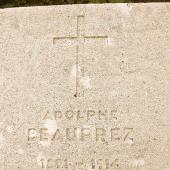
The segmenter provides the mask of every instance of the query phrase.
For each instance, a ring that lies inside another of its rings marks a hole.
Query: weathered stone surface
[[[43,169],[94,170],[104,169],[113,170],[170,170],[170,164],[170,4],[114,4],[92,5],[77,5],[42,7],[21,8],[0,10],[0,129],[0,170],[34,170]]]

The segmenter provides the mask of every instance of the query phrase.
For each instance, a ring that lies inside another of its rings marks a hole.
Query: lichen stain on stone
[[[47,128],[48,130],[49,135],[50,134],[54,134],[58,126],[57,127],[57,123],[56,120],[53,120],[47,119],[44,124],[44,128]]]
[[[1,132],[0,137],[0,148],[4,146],[3,145],[5,144],[5,138]]]
[[[145,160],[141,158],[139,159],[135,159],[130,161],[130,163],[129,163],[131,167],[140,167],[145,165]]]
[[[82,77],[80,81],[84,88],[87,89],[91,89],[92,87],[90,83],[90,79],[87,75],[86,77]]]
[[[118,9],[119,9],[122,14],[128,17],[129,16],[131,11],[133,7],[127,4],[117,4]]]
[[[89,76],[83,76],[81,69],[81,67],[79,66],[77,67],[76,65],[73,65],[70,72],[70,82],[71,84],[75,84],[76,80],[77,75],[78,76],[79,82],[81,86],[85,89],[91,89],[92,87],[90,81],[91,80]],[[78,68],[78,71],[77,69]]]

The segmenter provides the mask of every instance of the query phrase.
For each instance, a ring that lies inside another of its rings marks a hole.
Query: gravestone
[[[151,4],[123,4],[75,5],[17,8],[0,10],[0,139],[0,170],[67,170],[170,170],[170,3],[153,3]]]

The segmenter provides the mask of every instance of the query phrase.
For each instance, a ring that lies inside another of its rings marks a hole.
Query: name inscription
[[[83,112],[79,110],[55,111],[51,112],[47,111],[41,118],[44,123],[38,128],[33,128],[35,127],[28,128],[27,135],[28,142],[48,142],[52,143],[59,142],[101,142],[105,143],[112,142],[121,142],[131,144],[134,140],[134,131],[133,127],[124,126],[126,127],[120,127],[117,122],[118,121],[117,110],[115,109],[110,110],[106,109],[104,110],[87,110]]]
[[[51,120],[66,120],[71,121],[69,120],[78,121],[84,121],[88,122],[95,119],[96,120],[100,121],[117,120],[117,109],[115,109],[109,110],[111,109],[99,110],[88,109],[83,111],[79,110],[68,110],[64,111],[58,110],[50,112],[48,111],[44,114],[42,116],[42,120],[50,119]]]
[[[133,142],[133,128],[125,127],[124,128],[114,127],[109,129],[103,128],[90,127],[88,128],[77,128],[73,127],[75,128],[56,129],[53,133],[50,132],[48,128],[39,128],[41,129],[29,128],[28,131],[28,141],[31,142],[35,141],[39,141],[46,142],[44,141],[59,142],[64,141],[66,142],[71,141],[75,141],[75,142],[79,141],[84,142],[88,141],[105,142],[121,141],[126,143]]]

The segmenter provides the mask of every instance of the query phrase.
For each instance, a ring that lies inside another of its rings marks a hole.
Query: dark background
[[[55,5],[72,4],[78,4],[95,3],[119,3],[136,2],[134,3],[143,2],[170,2],[170,0],[0,0],[0,8],[14,7],[27,6],[32,6],[51,5]]]

